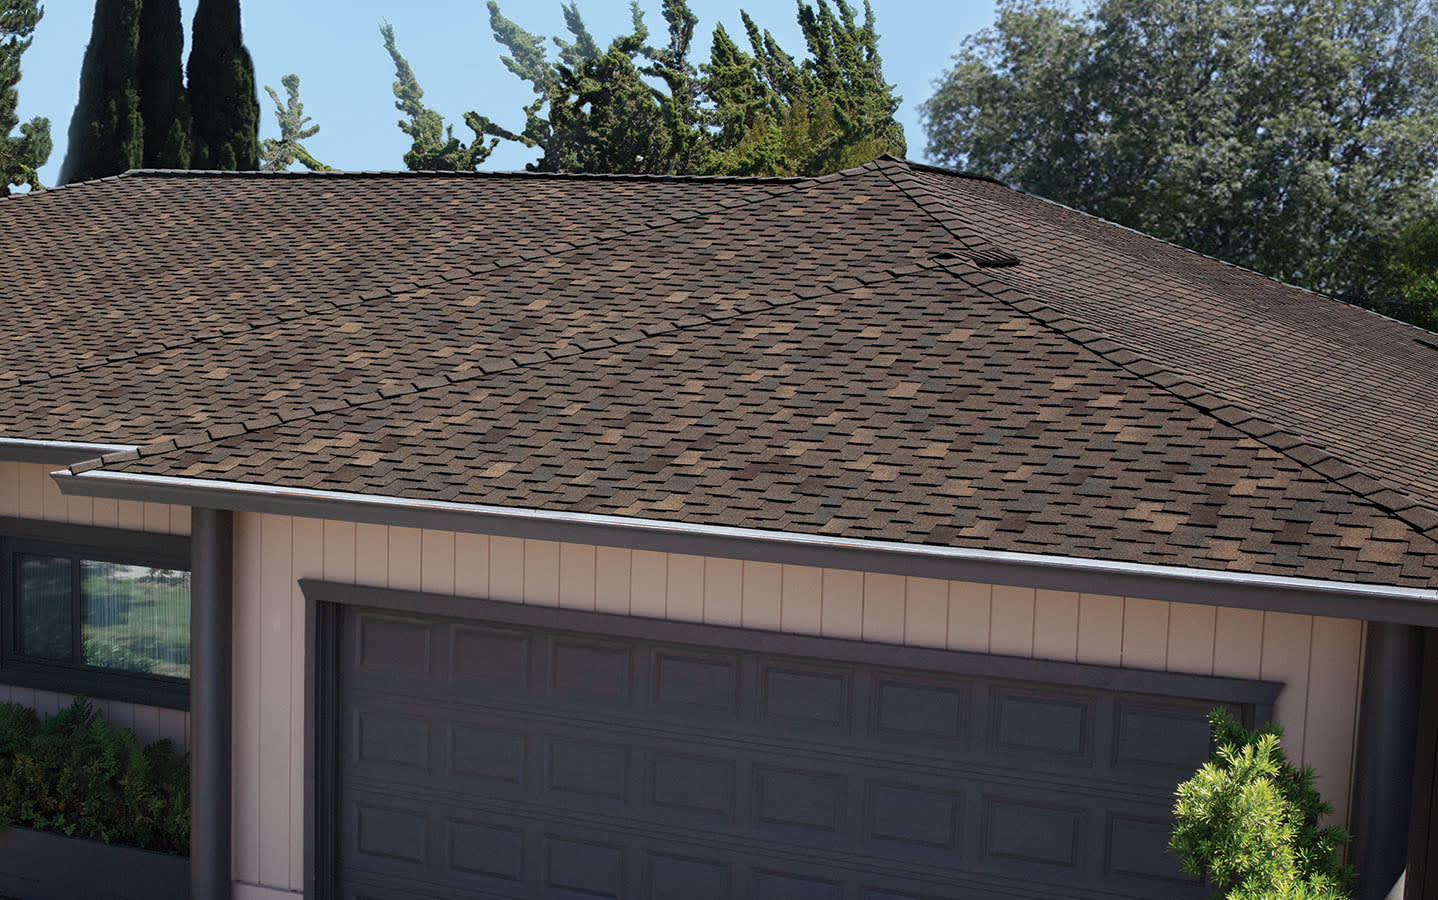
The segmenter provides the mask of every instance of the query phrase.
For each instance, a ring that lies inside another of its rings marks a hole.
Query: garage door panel
[[[579,704],[587,708],[598,706],[628,708],[632,703],[635,671],[634,649],[628,644],[590,640],[567,636],[553,636],[548,639],[547,686],[549,697],[555,701]]]
[[[476,782],[474,789],[524,794],[532,767],[530,763],[530,739],[519,722],[507,727],[503,720],[473,721],[460,720],[452,722],[450,729],[448,774],[458,780]]]
[[[545,787],[550,801],[561,805],[573,803],[605,810],[620,810],[630,803],[631,775],[630,745],[567,736],[549,738],[545,743]]]
[[[651,852],[646,854],[645,867],[644,895],[652,900],[731,900],[734,894],[734,865],[726,861],[709,858]]]
[[[853,670],[806,665],[791,661],[777,661],[761,665],[759,680],[759,728],[792,734],[798,731],[822,734],[848,733],[851,728],[851,711],[854,706]]]
[[[931,746],[940,753],[965,752],[971,745],[972,685],[965,681],[935,683],[932,679],[925,681],[889,674],[875,675],[871,706],[870,733],[879,739],[910,747],[921,745]]]
[[[846,894],[844,882],[804,877],[793,874],[759,869],[752,873],[750,885],[751,895],[755,900],[844,900]]]
[[[514,694],[527,697],[532,690],[531,659],[533,652],[530,634],[509,629],[456,626],[449,630],[448,661],[448,679],[456,684],[474,683],[492,695]]]
[[[1199,882],[1184,874],[1167,848],[1170,835],[1170,822],[1141,812],[1110,811],[1108,815],[1105,828],[1107,835],[1107,854],[1104,863],[1106,872],[1138,890],[1146,889],[1150,892],[1167,888],[1195,889]]]
[[[867,781],[865,793],[865,835],[870,839],[890,844],[899,852],[932,855],[936,852],[951,859],[961,851],[965,803],[965,796],[962,792],[913,782],[904,783],[875,781]]]
[[[656,714],[681,720],[715,721],[727,726],[738,720],[741,714],[740,673],[741,659],[736,655],[714,655],[665,649],[652,652],[651,675],[651,708]]]
[[[431,720],[427,717],[405,714],[386,709],[369,707],[357,709],[354,714],[355,756],[356,762],[374,770],[409,769],[420,775],[428,775],[433,769],[431,755]]]
[[[521,886],[526,879],[525,866],[526,835],[522,829],[502,824],[452,818],[445,822],[448,864],[455,871],[489,881],[496,881],[512,886]]]
[[[363,670],[394,676],[428,676],[431,670],[431,649],[434,626],[426,621],[366,614],[357,617],[358,639],[358,667]]]
[[[378,892],[393,898],[424,885],[423,896],[576,897],[893,898],[1198,898],[1204,895],[1163,852],[1172,787],[1207,753],[1206,701],[880,666],[533,628],[351,611],[343,618],[339,668],[339,866],[342,897]]]
[[[735,820],[738,797],[738,761],[731,757],[697,755],[690,751],[658,748],[645,754],[648,776],[649,802],[661,812],[659,816],[677,824],[688,824],[700,827],[710,827]]]
[[[1015,862],[1074,872],[1081,864],[1088,823],[1088,811],[1080,806],[1066,804],[1056,798],[1046,798],[1036,793],[1021,794],[986,794],[981,800],[980,840],[983,864],[996,868],[1009,868]]]
[[[1116,699],[1116,726],[1113,762],[1115,769],[1137,776],[1166,782],[1187,777],[1209,758],[1211,750],[1210,730],[1206,718],[1208,711],[1218,704],[1147,697],[1123,696]]]
[[[1036,690],[1007,686],[991,689],[988,701],[989,746],[990,752],[1009,760],[1019,756],[1039,764],[1093,767],[1093,725],[1098,695]]]

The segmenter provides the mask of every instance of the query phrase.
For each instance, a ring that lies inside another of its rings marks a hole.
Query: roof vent
[[[1438,350],[1438,336],[1433,337],[1415,337],[1414,341],[1419,344],[1434,350]]]

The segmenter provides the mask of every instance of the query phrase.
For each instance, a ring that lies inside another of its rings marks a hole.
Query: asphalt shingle
[[[894,540],[1407,585],[1432,585],[1438,563],[1438,352],[1413,339],[1426,334],[980,180],[885,159],[832,179],[740,180],[503,176],[295,176],[138,175],[0,203],[0,231],[39,244],[0,293],[0,436],[146,444],[140,454],[103,463],[117,471]]]

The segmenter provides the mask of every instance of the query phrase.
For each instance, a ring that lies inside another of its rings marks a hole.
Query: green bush
[[[1311,767],[1295,767],[1280,748],[1281,729],[1272,723],[1257,731],[1248,731],[1223,709],[1215,709],[1209,717],[1216,748],[1214,758],[1177,789],[1171,848],[1189,874],[1204,878],[1217,889],[1214,896],[1232,900],[1344,900],[1354,871],[1340,862],[1339,849],[1351,839],[1341,827],[1319,827],[1320,818],[1332,812],[1332,806],[1320,799]]]
[[[130,731],[107,724],[87,701],[77,698],[71,706],[41,721],[33,710],[16,704],[0,704],[0,827],[13,825],[181,855],[189,853],[189,759],[178,755],[168,740],[142,747]]]

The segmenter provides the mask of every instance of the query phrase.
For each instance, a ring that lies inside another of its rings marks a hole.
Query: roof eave
[[[137,450],[135,446],[129,445],[8,438],[0,438],[0,462],[12,462],[69,465],[113,453]]]
[[[573,543],[764,562],[1087,593],[1143,597],[1159,600],[1438,626],[1438,588],[1416,588],[994,550],[937,546],[595,514],[423,500],[99,470],[75,474],[67,470],[51,474],[63,494],[121,499]]]

